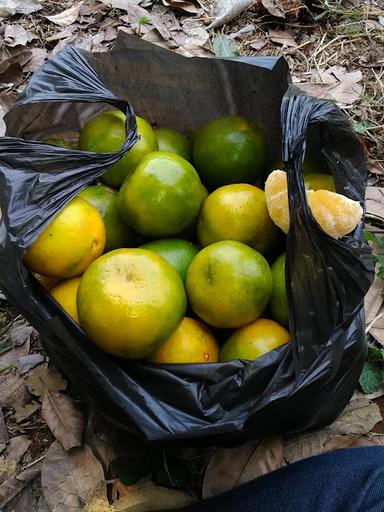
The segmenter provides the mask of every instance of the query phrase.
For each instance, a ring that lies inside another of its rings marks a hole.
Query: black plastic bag
[[[336,241],[326,235],[312,218],[305,199],[302,166],[308,135],[315,152],[322,156],[332,171],[338,191],[361,202],[364,198],[366,171],[362,147],[336,105],[301,95],[292,90],[281,101],[288,86],[288,72],[285,60],[271,58],[230,60],[185,58],[137,39],[121,36],[111,54],[93,54],[68,47],[45,64],[33,77],[16,105],[6,117],[7,136],[0,141],[0,193],[3,218],[0,228],[0,285],[9,300],[41,334],[46,350],[72,383],[109,422],[146,440],[164,445],[189,444],[234,444],[256,436],[281,432],[295,432],[330,423],[343,409],[354,391],[366,353],[363,312],[363,299],[373,277],[372,259],[359,225],[351,236]],[[288,179],[291,227],[287,242],[287,287],[290,304],[290,328],[294,341],[252,362],[242,361],[201,365],[157,365],[120,360],[99,350],[36,281],[22,263],[23,252],[66,203],[116,161],[136,141],[136,129],[130,104],[121,98],[128,98],[143,118],[187,132],[217,116],[237,112],[260,124],[267,136],[271,157],[279,151],[281,138]],[[115,154],[93,154],[32,142],[69,128],[77,130],[90,113],[113,105],[128,114],[127,139],[121,151]]]

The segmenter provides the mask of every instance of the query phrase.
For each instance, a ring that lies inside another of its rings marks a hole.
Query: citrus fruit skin
[[[263,172],[266,159],[266,143],[262,131],[240,116],[232,115],[213,120],[205,125],[197,132],[193,148],[193,161],[202,180],[209,190],[233,183],[251,183],[257,180],[258,176]]]
[[[86,123],[80,133],[78,148],[83,151],[90,151],[98,153],[117,152],[121,147],[126,139],[125,124],[126,116],[120,111],[109,111],[96,116]],[[104,183],[114,188],[118,189],[121,185],[128,174],[132,173],[137,165],[145,155],[158,149],[156,137],[151,126],[147,121],[136,115],[137,128],[140,139],[120,160],[109,169],[106,172],[101,178]]]
[[[363,214],[363,210],[359,202],[348,198],[343,195],[325,190],[306,190],[307,201],[313,216],[324,232],[336,239],[348,234],[355,229],[361,219]],[[289,229],[290,221],[287,187],[287,176],[285,172],[280,170],[275,170],[269,175],[265,184],[265,194],[269,213],[274,223],[287,233]]]
[[[57,285],[61,280],[57,278],[54,278],[41,275],[37,273],[34,273],[34,276],[41,285],[45,290],[49,291]]]
[[[87,201],[97,209],[101,216],[104,222],[106,231],[106,242],[104,252],[108,252],[115,249],[124,247],[128,248],[134,246],[136,237],[131,228],[125,223],[120,214],[118,209],[117,200],[118,195],[116,191],[104,185],[97,185],[87,187],[80,192],[79,196]]]
[[[261,254],[240,242],[227,240],[215,243],[201,250],[193,260],[188,270],[186,283],[187,295],[192,309],[201,319],[210,325],[223,328],[236,328],[255,320],[262,312],[269,301],[272,291],[272,276],[270,268],[266,260]]]
[[[48,277],[61,278],[70,278],[82,274],[89,264],[102,254],[105,246],[106,236],[104,222],[96,208],[80,197],[74,197],[58,214],[27,250],[24,259],[25,264],[33,271]]]
[[[213,363],[218,362],[219,352],[219,346],[209,329],[203,322],[185,316],[181,323],[171,336],[149,357],[149,361],[160,364],[183,363]]]
[[[280,323],[286,326],[289,324],[288,303],[286,291],[285,276],[285,262],[286,256],[283,252],[275,261],[272,265],[271,268],[273,280],[273,289],[269,305],[273,317]]]
[[[191,224],[200,211],[203,198],[203,189],[198,175],[192,165],[180,156],[170,152],[156,151],[143,158],[133,174],[127,177],[119,192],[118,203],[120,213],[126,222],[136,231],[143,235],[150,237],[165,237],[178,234]]]
[[[187,139],[179,132],[175,130],[165,128],[155,129],[155,134],[157,141],[158,149],[162,151],[168,151],[177,154],[190,162],[192,158],[192,152],[191,145]]]
[[[61,282],[50,290],[51,295],[62,307],[75,322],[79,323],[76,301],[77,292],[81,277],[76,277]]]
[[[304,176],[305,185],[307,189],[315,190],[327,190],[332,192],[336,192],[335,184],[332,176],[327,174],[319,173],[309,173]]]
[[[76,149],[76,145],[66,140],[65,139],[52,137],[53,138],[50,138],[44,139],[44,143],[56,146],[64,147],[65,148]]]
[[[264,192],[260,189],[249,184],[234,184],[224,186],[211,193],[205,201],[199,217],[197,232],[199,243],[204,247],[221,240],[235,240],[250,246],[262,253],[266,252],[278,238],[278,230],[269,215]]]
[[[227,362],[238,359],[249,360],[254,360],[290,341],[290,335],[286,329],[273,320],[259,318],[253,322],[235,331],[222,346],[219,358],[221,362]]]
[[[173,266],[180,276],[184,284],[185,284],[187,272],[189,266],[199,250],[193,243],[182,239],[159,239],[142,245],[141,248],[151,251],[158,254],[166,260]]]
[[[81,279],[77,295],[77,308],[81,326],[93,342],[105,351],[120,357],[132,359],[145,358],[157,348],[160,343],[167,339],[178,326],[185,314],[186,306],[186,297],[183,284],[178,274],[168,262],[158,255],[144,249],[130,248],[132,249],[118,249],[103,255],[88,267]]]

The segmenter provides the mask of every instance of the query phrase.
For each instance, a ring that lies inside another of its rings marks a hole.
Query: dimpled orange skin
[[[181,323],[174,333],[149,357],[149,361],[160,364],[185,363],[214,363],[218,361],[219,353],[219,346],[209,329],[203,322],[185,316]]]
[[[199,217],[197,232],[198,240],[203,247],[221,240],[235,240],[243,243],[263,253],[271,247],[277,238],[278,230],[269,215],[264,192],[260,189],[252,185],[242,183],[223,186],[211,193],[205,201]]]
[[[77,276],[83,273],[90,263],[100,256],[103,252],[106,241],[106,236],[104,223],[97,209],[80,197],[74,197],[58,214],[28,249],[24,257],[25,264],[33,271],[48,277],[59,278],[68,278]]]
[[[226,362],[237,359],[250,360],[254,360],[290,341],[291,337],[288,331],[275,321],[267,319],[259,318],[253,322],[233,332],[223,346],[220,353],[220,362]]]
[[[77,295],[77,308],[81,326],[95,344],[105,351],[120,357],[135,359],[145,358],[157,348],[161,342],[167,339],[178,326],[184,316],[186,308],[186,297],[182,281],[178,274],[170,264],[160,256],[144,249],[117,249],[102,256],[90,265],[81,279]]]
[[[75,322],[79,323],[76,301],[77,292],[81,277],[76,277],[64,281],[52,288],[50,292],[52,296],[72,318]]]
[[[324,232],[336,239],[346,235],[355,229],[362,217],[363,210],[358,201],[352,200],[340,194],[326,190],[307,190],[307,198],[308,204],[314,217]],[[290,222],[287,189],[287,177],[285,172],[280,170],[275,170],[269,175],[265,184],[265,192],[269,214],[273,221],[287,234]]]
[[[234,328],[242,326],[256,319],[262,313],[270,298],[272,291],[272,274],[268,263],[261,254],[240,242],[225,240],[208,246],[200,251],[193,260],[187,272],[186,288],[189,302],[194,312],[209,325],[222,328]]]

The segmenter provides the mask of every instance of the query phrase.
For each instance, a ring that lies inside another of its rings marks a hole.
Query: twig
[[[45,454],[38,459],[26,465],[22,470],[23,471],[29,468],[42,461],[46,456],[46,454]]]
[[[365,333],[367,334],[376,322],[382,318],[383,318],[384,314],[384,311],[383,311],[373,319],[370,323],[366,329]]]

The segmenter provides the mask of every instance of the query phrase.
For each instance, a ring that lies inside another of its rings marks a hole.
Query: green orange
[[[145,156],[137,167],[134,173],[126,178],[119,192],[118,203],[120,213],[126,222],[136,231],[143,235],[150,237],[166,237],[179,234],[192,223],[199,213],[204,195],[203,189],[198,175],[192,165],[180,156],[173,153],[162,151],[158,151]]]
[[[280,323],[287,326],[289,322],[288,307],[288,303],[286,291],[285,270],[285,260],[286,256],[284,252],[276,259],[271,268],[273,281],[273,289],[269,305],[273,317]]]
[[[62,138],[51,137],[50,138],[46,138],[43,142],[51,145],[58,146],[66,148],[75,149],[76,145]]]
[[[260,318],[251,323],[234,331],[222,347],[220,353],[220,362],[227,362],[238,359],[247,360],[254,360],[290,341],[290,335],[286,329],[273,320]]]
[[[264,257],[258,252],[242,243],[235,241],[220,241],[203,249],[196,255],[188,269],[186,285],[188,298],[193,311],[204,321],[210,325],[223,328],[236,328],[253,321],[262,313],[270,298],[272,291],[272,276],[270,268]]]
[[[218,361],[219,351],[219,346],[217,342],[207,326],[202,322],[185,316],[181,323],[178,327],[164,343],[162,343],[156,351],[150,355],[149,361],[160,364],[181,363],[214,363]]]
[[[88,186],[80,192],[79,196],[86,200],[98,210],[104,222],[106,231],[106,243],[104,252],[108,252],[114,249],[125,247],[132,247],[135,243],[135,235],[131,228],[124,222],[119,212],[117,202],[118,193],[113,189],[103,185]]]
[[[109,111],[96,116],[86,123],[80,133],[79,142],[79,149],[83,151],[88,151],[100,153],[117,152],[123,144],[126,138],[125,122],[126,116],[120,111]],[[102,181],[106,184],[117,189],[121,186],[126,176],[132,172],[143,157],[149,153],[158,149],[156,137],[151,126],[147,121],[136,115],[137,128],[140,139],[127,153],[102,176]]]
[[[158,255],[144,249],[133,248],[129,249],[118,249],[105,254],[88,267],[81,279],[77,295],[77,308],[81,326],[95,344],[105,351],[120,357],[135,359],[148,357],[163,342],[167,339],[177,327],[184,316],[186,308],[186,297],[183,284],[178,274],[168,262]]]
[[[332,192],[336,192],[335,183],[332,176],[327,174],[319,173],[309,173],[304,175],[304,179],[306,188],[310,190],[327,190]]]
[[[230,115],[213,120],[202,127],[197,133],[194,141],[193,152],[193,160],[202,181],[210,191],[221,186],[233,183],[254,183],[264,170],[266,159],[266,144],[264,135],[260,129],[241,116],[235,115]]]
[[[75,322],[79,323],[76,302],[77,292],[81,277],[76,277],[74,278],[68,279],[61,282],[52,288],[50,292],[52,296],[62,307],[67,313]]]
[[[194,258],[199,251],[199,249],[192,242],[182,239],[159,239],[142,245],[141,248],[149,250],[158,254],[171,264],[179,274],[184,283],[185,283],[188,268]]]
[[[210,194],[204,203],[199,218],[197,229],[198,242],[204,247],[221,240],[236,240],[252,247],[263,254],[277,241],[279,232],[277,228],[269,216],[264,191],[250,184],[233,184],[221,187]]]
[[[192,155],[191,145],[187,139],[179,132],[175,130],[166,128],[160,128],[155,130],[155,134],[157,141],[158,145],[158,149],[162,151],[167,151],[175,153],[189,161],[191,161]]]

